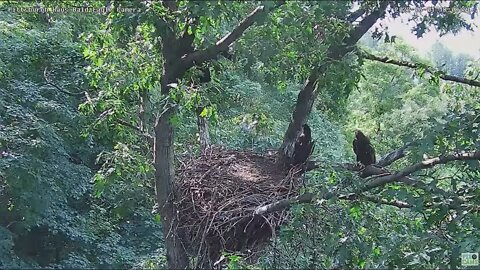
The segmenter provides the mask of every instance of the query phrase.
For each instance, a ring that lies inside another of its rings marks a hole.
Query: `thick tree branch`
[[[386,184],[394,182],[417,171],[424,169],[433,167],[439,164],[445,164],[452,161],[459,160],[480,160],[480,150],[474,152],[451,154],[452,155],[441,156],[423,161],[413,165],[399,172],[393,174],[380,177],[374,179],[366,183],[366,185],[360,190],[361,192],[372,189],[376,187],[382,186]]]
[[[351,31],[348,37],[345,38],[342,43],[342,46],[334,47],[328,54],[329,58],[336,59],[340,59],[344,55],[350,51],[354,49],[354,46],[360,39],[377,21],[380,18],[384,15],[389,4],[389,1],[381,1],[379,7],[363,18],[361,22],[355,27]]]
[[[351,23],[355,22],[357,19],[364,15],[366,11],[363,9],[361,8],[353,12],[348,16],[346,20]]]
[[[480,81],[477,81],[461,77],[446,74],[442,71],[435,70],[432,68],[426,67],[423,65],[418,64],[400,60],[397,60],[386,57],[377,56],[364,51],[362,51],[361,56],[367,59],[384,63],[389,64],[416,69],[424,68],[427,73],[433,74],[438,73],[440,78],[446,81],[456,82],[473,86],[480,87]]]
[[[161,49],[165,52],[163,54],[166,58],[166,60],[172,60],[176,56],[175,52],[176,48],[175,44],[176,40],[175,33],[170,24],[165,18],[165,16],[161,16],[154,11],[153,10],[153,6],[150,6],[145,14],[153,13],[154,19],[152,20],[155,27],[155,35],[161,37],[162,45]],[[165,8],[171,12],[173,11],[176,5],[175,1],[163,1],[162,4]],[[145,20],[150,16],[140,16],[141,21]]]
[[[417,171],[435,166],[441,164],[446,164],[446,163],[458,160],[462,161],[471,160],[480,160],[480,149],[474,152],[458,153],[449,155],[441,156],[423,161],[406,168],[403,170],[397,173],[380,176],[369,181],[362,187],[352,194],[359,196],[364,192],[374,188],[398,181],[415,186],[419,185],[424,187],[426,186],[422,182],[413,180],[407,176]],[[271,204],[259,207],[254,212],[254,214],[265,214],[286,209],[297,203],[309,203],[313,201],[315,195],[311,193],[306,193],[295,197],[281,200]],[[322,199],[327,200],[332,198],[342,196],[335,192],[326,192],[322,195]],[[375,166],[367,166],[367,167],[375,168]],[[383,168],[377,168],[383,170]]]
[[[379,7],[366,16],[353,30],[350,35],[345,41],[345,44],[350,44],[351,45],[356,44],[361,37],[375,24],[378,19],[384,15],[387,8],[389,4],[389,1],[381,1]]]
[[[356,43],[384,13],[389,3],[387,2],[381,2],[379,7],[368,15],[355,27],[351,31],[349,36],[345,38],[340,46],[330,46],[328,50],[326,60],[311,70],[309,76],[305,82],[303,89],[299,92],[295,107],[292,114],[292,118],[286,131],[284,137],[283,142],[279,150],[277,160],[278,164],[290,163],[293,153],[294,145],[296,140],[300,134],[301,126],[306,122],[318,93],[318,89],[322,88],[316,85],[320,77],[327,73],[331,65],[341,58],[353,48]]]
[[[203,50],[193,52],[182,57],[182,60],[184,68],[187,69],[191,67],[208,61],[213,59],[218,56],[220,52],[228,50],[228,47],[241,37],[245,31],[257,21],[259,17],[271,11],[272,9],[267,9],[263,6],[259,6],[253,11],[243,20],[229,33],[222,38],[215,44]],[[284,3],[281,1],[273,8],[274,9],[278,7]]]

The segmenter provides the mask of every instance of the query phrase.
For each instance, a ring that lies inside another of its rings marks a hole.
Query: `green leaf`
[[[154,220],[157,224],[161,224],[161,218],[160,213],[159,215],[158,213],[154,215]]]
[[[200,116],[205,118],[207,116],[208,112],[209,111],[207,107],[204,107],[201,113],[200,112]]]

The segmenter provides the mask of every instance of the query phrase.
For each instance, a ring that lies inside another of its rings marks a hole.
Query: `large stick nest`
[[[187,248],[189,253],[198,259],[197,266],[203,265],[212,267],[219,258],[222,251],[233,252],[242,252],[248,256],[256,257],[254,253],[274,235],[277,228],[287,220],[287,212],[283,211],[264,215],[253,215],[257,207],[267,205],[286,198],[297,195],[298,177],[294,177],[293,169],[289,170],[280,168],[275,164],[273,155],[269,154],[264,155],[247,151],[236,151],[217,148],[212,148],[209,153],[196,158],[183,161],[181,167],[178,171],[178,181],[175,190],[178,217],[180,226],[179,231]]]

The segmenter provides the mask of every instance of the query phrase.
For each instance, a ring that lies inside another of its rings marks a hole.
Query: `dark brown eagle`
[[[298,138],[295,144],[293,158],[293,164],[302,164],[306,162],[306,161],[313,151],[314,147],[314,141],[312,141],[311,132],[311,131],[310,127],[306,124],[303,125],[302,133]]]
[[[375,151],[369,140],[360,130],[356,130],[355,133],[355,138],[353,141],[353,149],[356,155],[356,160],[365,166],[367,166],[376,163]]]

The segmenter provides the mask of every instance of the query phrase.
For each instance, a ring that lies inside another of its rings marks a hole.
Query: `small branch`
[[[149,134],[144,132],[141,128],[130,123],[121,119],[117,119],[116,122],[121,125],[132,129],[138,132],[139,132],[140,135],[144,136],[149,144],[149,145],[153,145],[153,143],[154,139],[152,135]]]
[[[405,61],[390,59],[392,58],[377,56],[364,51],[362,51],[360,55],[369,60],[381,62],[387,64],[391,64],[404,67],[412,68],[414,69],[425,68],[425,71],[431,74],[438,73],[440,78],[446,81],[451,81],[469,85],[471,86],[480,87],[480,81],[477,81],[461,77],[445,74],[445,72],[435,70],[430,67],[426,67],[423,65],[418,64]]]
[[[361,199],[379,204],[389,205],[394,206],[400,208],[412,208],[413,206],[405,202],[398,200],[389,200],[382,198],[375,197],[373,196],[356,194],[354,193],[350,193],[352,194],[342,195],[338,196],[339,199],[346,200],[355,201]]]
[[[52,86],[57,89],[57,90],[70,96],[80,96],[85,95],[83,94],[87,92],[83,92],[85,91],[77,93],[71,92],[68,91],[63,89],[51,81],[48,77],[47,71],[47,67],[45,67],[43,74],[43,76],[47,84],[48,85]]]
[[[410,142],[409,142],[400,148],[393,151],[382,157],[376,164],[377,165],[381,167],[385,167],[390,165],[397,160],[402,158],[405,157],[405,151],[414,144]]]

